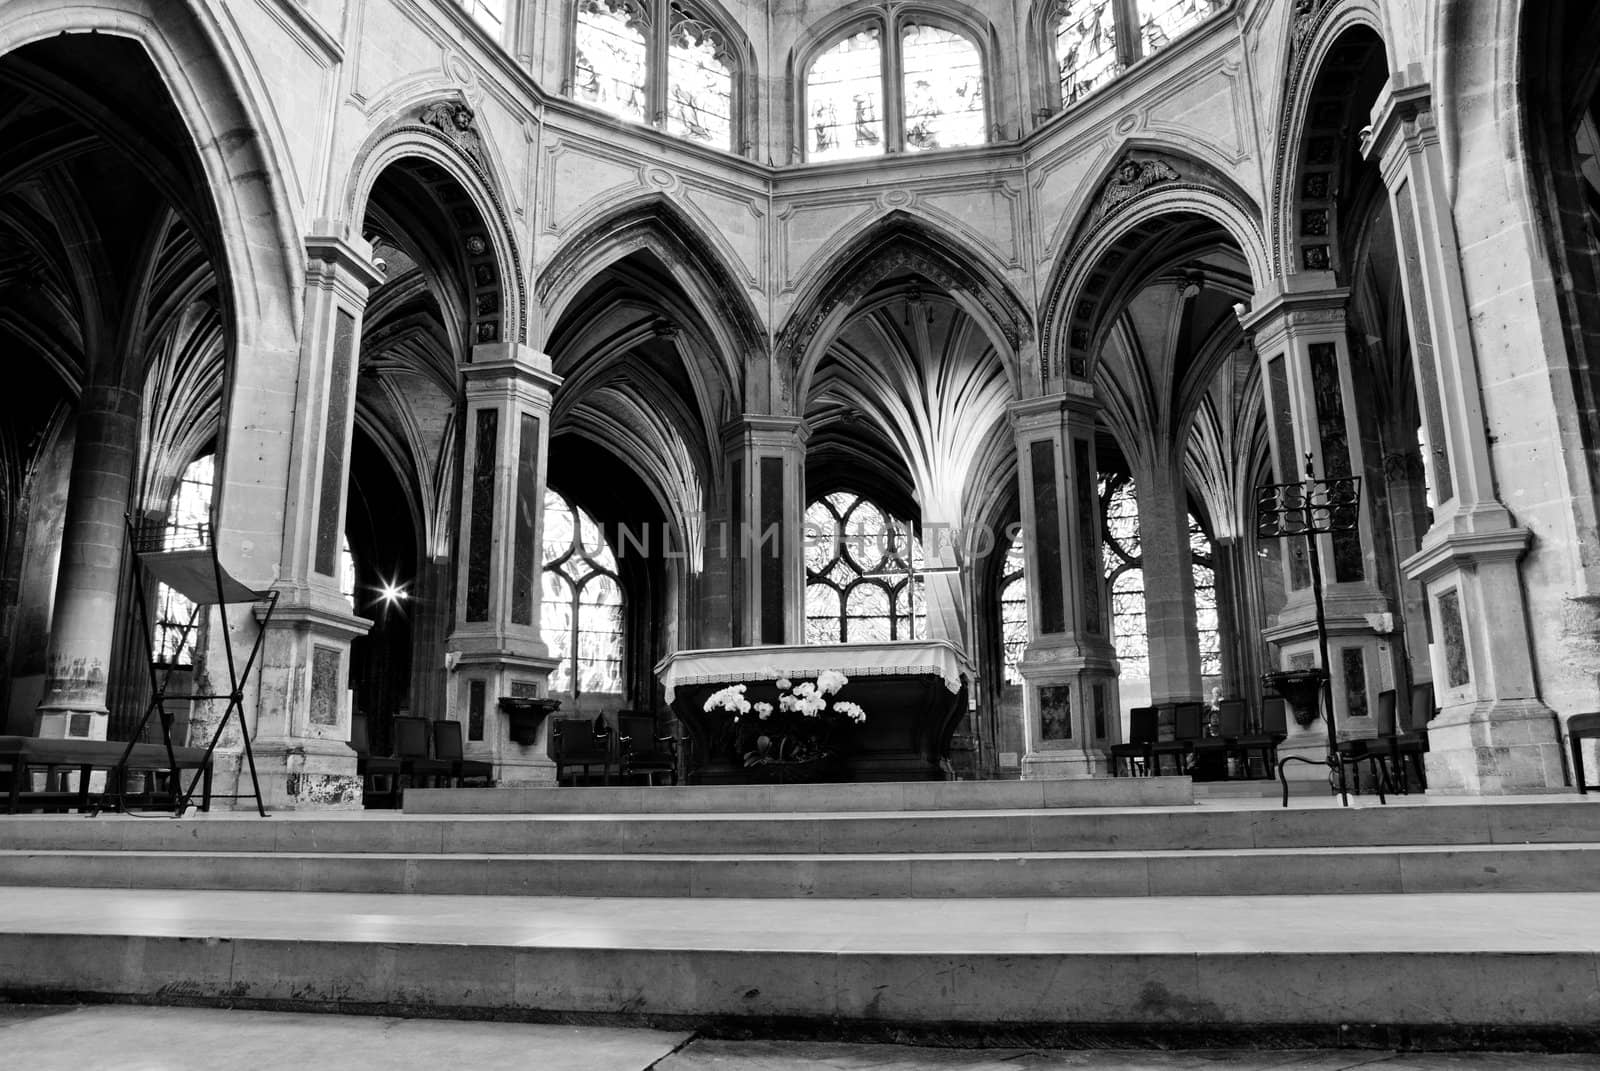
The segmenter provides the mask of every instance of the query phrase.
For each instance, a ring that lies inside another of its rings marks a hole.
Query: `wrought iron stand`
[[[1287,539],[1297,536],[1305,536],[1313,590],[1320,658],[1323,674],[1320,688],[1322,713],[1327,732],[1327,756],[1320,761],[1294,755],[1281,757],[1277,770],[1283,794],[1283,806],[1288,807],[1288,786],[1284,768],[1290,761],[1330,767],[1330,785],[1336,784],[1344,806],[1349,806],[1349,790],[1343,763],[1339,755],[1336,719],[1331,690],[1331,670],[1326,627],[1318,537],[1324,534],[1356,532],[1359,526],[1360,477],[1316,479],[1311,455],[1307,453],[1304,481],[1261,486],[1257,496],[1256,528],[1258,539]],[[1380,777],[1377,786],[1380,803],[1387,804]]]

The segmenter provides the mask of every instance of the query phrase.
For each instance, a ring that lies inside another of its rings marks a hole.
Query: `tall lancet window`
[[[169,501],[164,548],[174,550],[204,545],[204,529],[210,523],[215,471],[215,455],[207,454],[197,458],[186,467]],[[161,583],[157,591],[155,633],[152,639],[152,660],[158,664],[176,666],[192,666],[194,655],[195,629],[187,628],[195,605],[186,597]]]
[[[809,645],[914,639],[924,627],[917,620],[925,616],[919,550],[906,522],[900,521],[861,495],[838,491],[813,502],[806,512],[806,641]]]
[[[572,91],[575,98],[619,117],[641,122],[647,120],[647,37],[649,22],[645,9],[631,0],[578,0],[574,72]]]
[[[806,87],[808,158],[813,161],[837,160],[882,154],[885,146],[881,28],[874,23],[845,36],[815,59],[808,74]]]
[[[1002,569],[1000,592],[1000,605],[1002,649],[1005,684],[1024,684],[1019,668],[1030,639],[1030,628],[1023,537],[1020,529],[1008,550]]]
[[[1111,592],[1112,636],[1122,678],[1148,680],[1149,660],[1144,578],[1137,497],[1133,482],[1127,478],[1114,477],[1102,481],[1101,496],[1104,519],[1102,557]]]
[[[541,612],[542,636],[551,656],[561,659],[548,680],[551,694],[621,694],[623,687],[623,596],[614,555],[595,519],[553,491],[546,490],[544,502],[543,577]]]
[[[724,35],[712,25],[694,15],[683,4],[671,4],[671,23],[669,28],[667,129],[669,133],[726,149],[733,144],[733,59]]]

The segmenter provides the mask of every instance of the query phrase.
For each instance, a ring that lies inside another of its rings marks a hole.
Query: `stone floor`
[[[0,1048],[7,1066],[39,1071],[264,1071],[328,1066],[343,1071],[405,1071],[412,1068],[494,1071],[501,1068],[546,1071],[883,1071],[1044,1071],[1073,1068],[1123,1071],[1225,1068],[1235,1071],[1343,1071],[1356,1068],[1389,1071],[1561,1071],[1600,1068],[1600,1055],[1469,1054],[1449,1053],[1409,1054],[1364,1050],[1285,1050],[1160,1052],[994,1049],[978,1051],[803,1041],[729,1041],[699,1038],[687,1033],[624,1028],[451,1021],[183,1008],[107,1006],[76,1007],[0,1005]]]

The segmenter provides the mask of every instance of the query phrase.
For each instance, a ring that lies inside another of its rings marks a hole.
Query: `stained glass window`
[[[574,98],[623,118],[642,122],[646,117],[648,71],[646,45],[649,20],[643,8],[628,0],[579,0],[575,40]]]
[[[477,22],[497,40],[503,43],[507,9],[505,0],[462,0],[462,4],[472,17]]]
[[[1008,550],[1002,569],[1000,593],[1000,607],[1004,676],[1005,684],[1022,684],[1023,680],[1019,667],[1030,639],[1024,550],[1020,530]]]
[[[1155,53],[1194,28],[1221,9],[1225,0],[1139,0],[1140,36],[1143,54],[1148,56]]]
[[[1125,477],[1101,478],[1100,495],[1104,517],[1102,556],[1106,575],[1110,579],[1113,641],[1124,679],[1148,679],[1148,642],[1137,495],[1133,482]]]
[[[838,491],[813,502],[806,512],[806,643],[811,644],[888,641],[916,638],[918,618],[925,617],[922,580],[916,571],[921,565],[920,551],[906,523],[896,519],[862,496]]]
[[[1196,627],[1201,677],[1220,677],[1223,671],[1220,621],[1218,608],[1212,544],[1199,522],[1192,515],[1188,517],[1196,611]]]
[[[214,455],[208,454],[196,459],[187,466],[170,500],[163,544],[168,551],[205,545],[205,527],[210,521],[214,482]],[[180,593],[162,584],[157,589],[154,635],[152,642],[152,660],[161,665],[189,666],[193,664],[196,631],[190,625],[195,605]]]
[[[1068,0],[1060,6],[1055,31],[1055,51],[1062,105],[1070,105],[1111,79],[1121,70],[1114,0]]]
[[[543,575],[541,611],[542,636],[551,654],[561,660],[548,680],[551,694],[622,693],[623,599],[614,556],[594,518],[547,489],[544,501]]]
[[[906,150],[914,151],[975,145],[986,141],[986,112],[983,94],[983,71],[981,54],[976,44],[963,35],[937,26],[915,23],[903,25],[901,37]]]
[[[815,59],[808,72],[806,88],[807,154],[811,161],[837,160],[881,154],[885,149],[881,29],[875,23],[848,35]]]
[[[732,114],[733,68],[727,45],[720,32],[705,22],[692,16],[680,5],[672,4],[668,54],[668,102],[667,117],[669,133],[732,150]]]

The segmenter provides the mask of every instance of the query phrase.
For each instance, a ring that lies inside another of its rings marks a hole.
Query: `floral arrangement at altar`
[[[731,684],[711,694],[704,703],[705,712],[723,711],[733,715],[728,727],[731,747],[746,768],[775,768],[779,779],[790,780],[788,770],[825,774],[829,766],[839,762],[849,727],[866,721],[866,712],[860,705],[836,697],[850,681],[843,673],[826,669],[812,681],[777,677],[771,684],[757,683],[753,693],[749,684]]]

